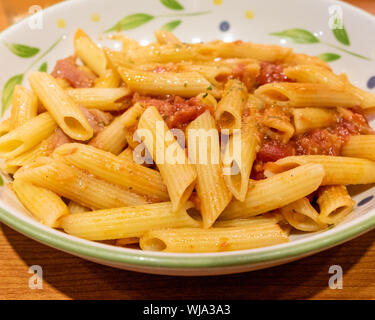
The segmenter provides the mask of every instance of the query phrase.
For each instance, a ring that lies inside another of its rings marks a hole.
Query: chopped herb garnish
[[[185,82],[184,85],[185,89],[186,88],[188,84]]]
[[[211,85],[206,89],[208,90],[212,90],[213,89]]]
[[[208,95],[208,93],[205,93],[203,96],[203,98],[206,98]]]

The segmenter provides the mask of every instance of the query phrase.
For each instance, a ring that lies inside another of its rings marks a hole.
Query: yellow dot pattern
[[[221,5],[222,4],[222,0],[213,0],[213,3],[216,5]]]
[[[56,24],[58,28],[64,28],[66,27],[66,23],[65,19],[59,18],[61,19],[57,19]]]
[[[247,10],[245,13],[246,20],[247,19],[253,19],[254,17],[254,12],[251,10]]]
[[[91,17],[91,21],[95,22],[99,22],[101,17],[100,16],[99,14],[93,13],[92,15],[91,13],[90,19]]]

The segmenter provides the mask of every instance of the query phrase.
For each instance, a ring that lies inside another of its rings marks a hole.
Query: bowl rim
[[[45,226],[27,216],[22,218],[10,212],[13,211],[2,204],[0,208],[0,221],[26,236],[51,247],[79,256],[112,263],[123,264],[135,266],[184,269],[213,268],[258,264],[266,262],[286,260],[308,255],[330,248],[367,232],[375,227],[375,208],[371,209],[363,216],[355,218],[351,224],[314,234],[305,238],[283,244],[262,248],[239,251],[193,254],[153,252],[122,248],[82,239]],[[337,3],[375,22],[375,17],[359,8],[340,0],[320,0],[321,3]],[[62,7],[67,7],[78,3],[89,2],[89,0],[76,0],[74,1],[66,1],[55,4],[43,10],[46,15]],[[8,27],[0,33],[0,40],[10,34],[19,27],[26,23],[26,18]]]

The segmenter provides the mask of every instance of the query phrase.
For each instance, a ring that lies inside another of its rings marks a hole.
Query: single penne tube
[[[355,204],[348,192],[345,186],[341,185],[337,185],[333,186],[329,186],[321,187],[318,192],[318,197],[317,202],[320,208],[319,221],[326,224],[337,224],[340,222],[352,211]]]
[[[180,45],[182,44],[180,40],[171,32],[166,30],[157,30],[153,32],[157,41],[160,45]]]
[[[68,207],[69,211],[70,214],[74,214],[79,213],[86,212],[90,211],[90,209],[86,207],[85,207],[78,203],[74,201],[69,201]]]
[[[283,73],[285,75],[290,79],[297,82],[302,83],[319,83],[338,87],[343,86],[344,82],[340,77],[331,71],[324,67],[315,65],[297,65],[284,68]]]
[[[231,202],[219,218],[226,220],[237,218],[246,218],[280,208],[287,205],[308,195],[314,191],[320,186],[325,174],[323,166],[318,164],[307,164],[278,174],[266,179],[252,182],[251,183],[245,199],[243,202],[236,200]]]
[[[71,98],[72,97],[75,102],[87,108],[94,108],[105,111],[115,111],[123,109],[123,104],[120,102],[115,102],[120,99],[130,94],[132,92],[127,88],[121,87],[119,88],[83,88],[71,89],[65,90]]]
[[[21,154],[9,160],[6,160],[5,165],[6,165],[4,169],[8,173],[14,173],[21,167],[34,160],[39,157],[42,157],[50,155],[49,144],[49,138],[45,139],[41,143]]]
[[[123,80],[131,90],[139,92],[140,94],[149,95],[163,95],[172,94],[184,97],[192,97],[197,95],[202,92],[206,92],[210,93],[216,97],[220,97],[220,92],[208,81],[200,74],[196,72],[183,72],[179,73],[173,72],[165,72],[159,73],[135,70],[123,67],[119,67],[118,70]]]
[[[361,158],[367,159],[375,161],[375,135],[352,135],[349,139],[344,145],[341,151],[342,156]]]
[[[104,75],[106,71],[107,67],[107,59],[105,54],[86,33],[82,29],[78,29],[74,36],[74,43],[75,51],[79,58],[95,73],[100,76]]]
[[[229,77],[233,74],[233,70],[231,67],[223,65],[198,64],[185,63],[181,63],[178,67],[179,71],[186,72],[198,72],[203,76],[212,84],[216,87],[223,87],[223,83],[219,81],[221,77],[224,79]],[[256,76],[254,74],[254,79]]]
[[[249,115],[244,114],[242,117],[241,136],[240,141],[236,141],[236,133],[230,136],[228,143],[225,149],[223,160],[223,170],[228,170],[229,172],[224,173],[224,179],[228,188],[236,199],[240,201],[244,201],[247,193],[251,171],[260,143],[257,130],[257,126],[255,120]],[[240,143],[240,150],[236,150],[236,144]],[[237,172],[233,172],[233,170],[237,170]]]
[[[136,205],[142,205],[147,203],[145,198],[133,192],[127,188],[112,184],[85,171],[71,165],[67,164],[60,160],[55,160],[48,158],[38,158],[33,162],[18,170],[14,176],[16,178],[21,178],[32,183],[37,186],[51,190],[57,194],[91,209],[102,209]]]
[[[45,112],[27,121],[27,122],[6,134],[0,137],[0,157],[4,158],[9,159],[16,157],[25,152],[31,149],[38,144],[43,140],[52,134],[56,127],[56,123],[49,113]]]
[[[220,129],[229,129],[227,130],[240,129],[241,127],[241,118],[242,112],[247,101],[248,92],[246,87],[241,81],[234,79],[236,80],[230,80],[226,83],[224,92],[222,98],[218,104],[215,113],[215,117],[217,122]]]
[[[232,42],[224,42],[219,40],[201,44],[191,45],[194,51],[196,56],[215,58],[219,57],[224,58],[249,58],[258,60],[263,61],[282,61],[292,53],[291,49],[280,46],[274,45],[257,44],[255,43],[238,41]]]
[[[114,184],[126,187],[137,193],[147,197],[150,201],[155,202],[168,201],[169,199],[167,188],[163,182],[162,178],[159,172],[123,158],[122,159],[112,153],[101,150],[91,146],[77,143],[65,144],[55,149],[53,156],[95,175],[96,176]]]
[[[62,217],[69,214],[69,211],[67,206],[57,194],[47,189],[33,185],[33,184],[22,179],[15,179],[12,185],[12,187],[21,203],[43,224],[50,227],[58,227],[59,225],[58,220]]]
[[[322,183],[322,185],[338,185],[361,184],[375,183],[375,162],[365,159],[349,157],[317,155],[303,155],[301,156],[293,156],[282,158],[274,163],[282,170],[288,170],[299,165],[312,164],[319,164],[323,166],[325,173]]]
[[[290,53],[286,58],[284,61],[284,65],[288,66],[303,65],[311,65],[315,66],[322,67],[330,71],[332,71],[328,63],[324,61],[316,56],[311,56],[306,54],[300,53]]]
[[[179,210],[186,202],[190,196],[194,188],[197,176],[195,169],[188,161],[185,151],[179,144],[165,123],[158,111],[155,107],[149,107],[144,112],[139,120],[137,133],[141,135],[144,133],[148,135],[143,142],[145,146],[150,153],[160,172],[162,178],[168,190],[169,195],[175,211]]]
[[[279,244],[288,242],[288,235],[281,229],[279,225],[270,223],[233,227],[204,229],[198,228],[188,228],[168,229],[154,230],[150,231],[140,238],[140,247],[144,250],[169,252],[192,253],[217,252],[250,249]]]
[[[110,125],[107,126],[94,137],[88,144],[103,150],[108,151],[114,154],[119,154],[123,150],[127,143],[127,139],[125,129],[132,126],[136,124],[145,109],[141,104],[137,103],[130,108],[121,115],[115,118]]]
[[[335,74],[330,70],[323,66],[313,65],[297,65],[295,66],[291,66],[284,69],[283,72],[287,77],[297,82],[306,83],[317,83],[326,84],[331,86],[342,87],[348,91],[356,95],[361,101],[360,106],[364,109],[375,108],[375,95],[367,91],[361,89],[349,83],[347,79]]]
[[[255,90],[255,94],[269,104],[272,104],[284,107],[344,107],[348,108],[361,105],[361,100],[353,93],[348,90],[344,87],[329,86],[325,84],[315,83],[286,83],[288,82],[278,83],[274,82],[260,86],[259,88]]]
[[[61,129],[71,138],[77,140],[83,140],[85,141],[89,139],[93,136],[93,130],[84,114],[80,109],[78,104],[67,94],[65,90],[61,88],[52,76],[43,72],[34,72],[29,74],[29,80],[31,86],[47,110],[55,120]]]
[[[336,111],[324,108],[293,108],[291,111],[293,115],[293,120],[295,128],[295,133],[300,134],[305,132],[311,129],[328,127],[336,123]]]
[[[163,203],[126,207],[80,213],[68,216],[62,220],[62,228],[69,234],[90,240],[106,240],[136,237],[140,237],[150,230],[164,228],[199,227],[200,223],[192,218],[186,211],[187,207],[185,206],[176,211],[173,210],[173,206],[171,202],[163,202]]]
[[[136,65],[151,63],[164,63],[197,60],[201,61],[204,60],[211,60],[211,56],[200,55],[194,46],[187,44],[173,44],[161,45],[151,44],[146,46],[139,46],[132,45],[120,52],[116,51],[106,50],[106,54],[114,65],[118,66],[133,67]]]
[[[37,115],[38,109],[38,99],[34,92],[28,89],[27,89],[20,85],[16,85],[14,91],[12,101],[12,106],[10,120],[11,124],[11,128],[14,129],[22,125],[29,120],[33,118]]]
[[[117,88],[120,84],[121,79],[117,71],[116,71],[112,69],[107,69],[103,75],[94,80],[94,87],[97,88]]]
[[[305,197],[281,208],[281,212],[285,219],[290,225],[296,229],[301,231],[312,232],[321,230],[327,227],[327,225],[319,220],[319,213],[315,209],[310,203],[308,199]]]
[[[222,166],[220,157],[219,136],[214,119],[208,110],[189,124],[186,130],[188,137],[189,159],[194,165],[197,172],[197,180],[196,189],[201,205],[201,213],[203,221],[203,227],[207,228],[211,227],[221,213],[232,199],[232,195],[225,182],[222,172]]]

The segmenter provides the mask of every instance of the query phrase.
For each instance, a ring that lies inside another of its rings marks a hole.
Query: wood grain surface
[[[53,249],[29,239],[0,223],[0,299],[375,299],[375,230],[347,243],[315,255],[289,264],[264,270],[233,275],[204,277],[176,277],[149,275],[119,270],[95,264]],[[19,9],[22,16],[25,5],[22,0],[0,0],[0,29],[6,27],[10,22],[18,19],[14,13]],[[28,272],[31,265],[40,265],[43,269],[43,289],[29,289],[29,280],[32,275]],[[333,264],[343,268],[343,289],[329,289],[330,269]],[[375,0],[350,0],[349,2],[375,14]],[[4,4],[14,3],[12,16],[7,15]],[[44,0],[46,4],[57,1]]]

